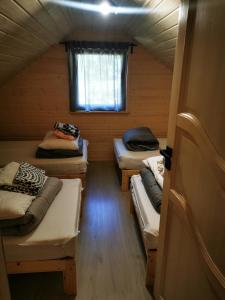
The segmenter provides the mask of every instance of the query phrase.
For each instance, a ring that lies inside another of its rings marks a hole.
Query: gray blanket
[[[37,196],[28,209],[23,217],[15,219],[3,220],[0,221],[0,230],[2,235],[23,235],[27,234],[36,228],[41,221],[45,215],[49,207],[53,201],[55,197],[62,188],[62,182],[59,178],[49,177],[46,182],[39,196]]]
[[[127,149],[131,151],[144,151],[155,150],[159,148],[159,142],[149,128],[145,127],[138,127],[140,128],[135,128],[129,129],[124,133],[123,138],[123,142]]]

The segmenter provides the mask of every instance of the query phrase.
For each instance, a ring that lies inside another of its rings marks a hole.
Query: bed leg
[[[130,214],[134,215],[135,211],[135,209],[133,201],[132,195],[130,192]]]
[[[64,292],[69,295],[76,295],[77,293],[76,276],[76,265],[74,259],[69,259],[65,261],[65,268],[63,271],[63,278]]]
[[[147,259],[146,276],[146,287],[153,288],[154,282],[155,272],[156,264],[157,250],[148,250],[147,253]]]
[[[81,220],[83,216],[84,202],[86,191],[84,188],[83,191],[81,193],[81,201],[80,212],[80,216],[79,223],[80,225],[80,220]]]
[[[126,172],[127,171],[122,170],[122,181],[121,188],[122,192],[127,192],[129,188],[129,177]]]

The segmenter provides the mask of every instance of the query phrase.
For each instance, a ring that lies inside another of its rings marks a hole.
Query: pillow
[[[16,162],[11,162],[8,164],[1,170],[0,175],[0,186],[3,185],[12,185],[13,183],[13,181],[19,168],[20,164]]]
[[[49,131],[44,138],[44,139],[40,145],[39,143],[39,147],[45,149],[49,150],[52,149],[59,149],[72,150],[76,150],[80,147],[78,145],[79,137],[75,140],[74,141],[66,140],[61,138],[57,138],[53,133],[52,131]]]
[[[144,165],[151,170],[154,175],[157,182],[161,188],[163,188],[163,184],[164,178],[163,179],[164,173],[164,167],[163,160],[163,156],[159,155],[161,156],[157,156],[146,158],[148,159],[143,160]]]
[[[73,141],[74,139],[75,141],[75,137],[71,135],[63,133],[62,131],[56,129],[56,130],[53,131],[53,132],[56,137],[64,139]]]
[[[27,210],[36,196],[32,196],[24,194],[0,190],[0,219],[11,219],[18,218],[24,216]]]
[[[157,169],[159,173],[163,178],[164,176],[164,169],[165,171],[164,164],[164,160],[162,157],[161,159],[157,161]]]
[[[145,189],[150,201],[157,212],[160,213],[161,207],[162,191],[159,186],[154,177],[153,173],[147,168],[145,168],[140,171],[140,175],[142,179],[142,183],[143,183]]]

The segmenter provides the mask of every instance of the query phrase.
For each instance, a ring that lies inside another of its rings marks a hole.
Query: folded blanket
[[[43,189],[38,197],[33,201],[23,217],[15,219],[0,220],[0,230],[2,235],[23,235],[27,234],[36,228],[41,221],[45,215],[49,207],[62,187],[62,182],[59,178],[49,177],[46,182]]]
[[[61,131],[66,134],[71,135],[75,137],[78,137],[80,135],[80,131],[78,127],[76,125],[65,123],[60,122],[56,122],[54,126],[54,128],[60,131]]]
[[[129,129],[125,132],[122,139],[127,149],[131,151],[144,151],[155,150],[159,148],[159,143],[158,141],[149,128],[145,127],[138,127],[140,128],[135,128]]]
[[[43,149],[39,147],[38,148],[36,152],[36,158],[46,158],[50,159],[59,158],[67,158],[71,157],[82,156],[83,154],[83,139],[81,138],[79,138],[78,146],[79,144],[79,146],[78,150],[74,150],[58,149]]]
[[[143,183],[145,189],[150,201],[157,212],[160,213],[161,207],[162,191],[157,183],[151,170],[145,168],[140,171],[140,175],[142,179],[142,183]]]
[[[33,196],[37,196],[43,187],[46,179],[45,172],[45,171],[29,164],[29,163],[24,162],[19,165],[19,166],[18,170],[13,180],[13,184],[5,184],[0,187],[3,190],[14,192],[27,194]]]

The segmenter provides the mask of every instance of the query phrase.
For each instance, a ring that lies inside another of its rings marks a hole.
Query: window
[[[118,112],[126,110],[126,86],[127,64],[127,54],[128,46],[124,47],[124,49],[116,48],[118,49],[112,48],[112,43],[106,47],[99,47],[99,43],[90,42],[87,47],[78,45],[69,48],[69,63],[70,85],[70,107],[71,111],[85,111],[89,112],[94,111],[114,111]]]
[[[78,98],[77,100],[79,109],[81,110],[93,111],[98,110],[110,110],[119,111],[123,108],[121,78],[123,60],[123,56],[120,54],[77,54],[77,68],[78,78],[77,88]]]

